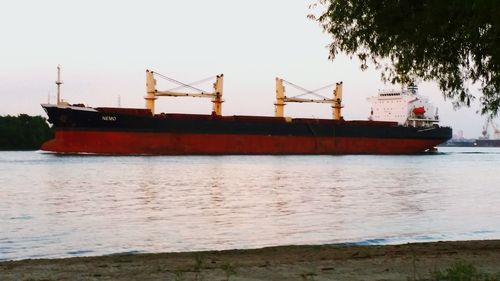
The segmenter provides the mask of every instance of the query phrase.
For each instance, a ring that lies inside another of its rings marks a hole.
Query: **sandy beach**
[[[239,280],[244,281],[265,280],[430,280],[434,271],[446,269],[460,261],[470,263],[481,272],[497,277],[500,272],[500,240],[417,243],[399,245],[369,246],[337,245],[303,246],[286,246],[247,250],[144,254],[119,255],[57,259],[40,259],[0,262],[0,280]]]

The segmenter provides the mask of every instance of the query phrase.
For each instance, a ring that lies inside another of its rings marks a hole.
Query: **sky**
[[[385,85],[380,78],[380,73],[372,65],[367,71],[361,71],[359,61],[342,54],[328,61],[329,35],[324,33],[317,23],[307,18],[312,0],[257,0],[251,1],[229,0],[140,1],[94,0],[79,1],[47,0],[0,1],[0,115],[25,113],[33,115],[45,115],[39,104],[55,101],[56,90],[57,64],[62,66],[62,98],[71,103],[82,103],[93,106],[144,107],[145,83],[145,70],[150,69],[180,81],[188,83],[219,74],[224,73],[224,92],[223,115],[274,115],[275,77],[279,77],[308,89],[314,89],[343,80],[343,115],[346,120],[367,119],[370,107],[366,99],[384,89],[398,89],[399,85]],[[461,131],[466,138],[479,137],[486,118],[478,114],[479,105],[475,102],[471,108],[453,109],[451,102],[444,99],[435,82],[419,83],[420,93],[427,96],[438,107],[442,125],[452,126],[455,134]],[[212,112],[209,99],[183,98],[160,98],[156,103],[156,112],[198,113],[205,114]],[[331,118],[331,108],[324,104],[288,104],[285,108],[285,116]],[[167,90],[177,85],[158,80],[158,90]],[[286,87],[288,96],[300,94],[291,87]],[[197,86],[208,91],[212,89],[210,82]],[[330,97],[330,91],[320,93]]]

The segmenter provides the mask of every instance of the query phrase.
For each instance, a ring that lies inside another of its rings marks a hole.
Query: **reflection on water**
[[[419,241],[500,238],[500,194],[496,188],[499,182],[500,149],[449,149],[435,155],[403,156],[228,156],[206,157],[138,157],[60,156],[30,152],[0,152],[0,259],[96,255],[129,252],[189,251],[215,249],[251,248],[275,245],[355,242],[363,244],[397,243]]]

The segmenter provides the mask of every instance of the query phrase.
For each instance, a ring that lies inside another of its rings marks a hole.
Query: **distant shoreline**
[[[420,243],[412,243],[400,245],[383,245],[363,246],[344,244],[309,246],[283,246],[258,249],[194,252],[116,255],[57,259],[34,259],[0,262],[0,280],[70,280],[96,278],[100,280],[172,280],[387,280],[420,280],[431,277],[434,272],[448,268],[459,262],[471,263],[479,272],[500,278],[500,240],[479,240],[477,241],[455,241]]]

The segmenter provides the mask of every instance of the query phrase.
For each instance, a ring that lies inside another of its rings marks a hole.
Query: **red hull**
[[[42,150],[60,153],[87,153],[129,155],[210,155],[235,154],[271,154],[275,155],[288,154],[407,154],[418,153],[434,147],[443,141],[438,139],[405,139],[349,137],[324,137],[290,136],[244,135],[236,134],[198,134],[121,132],[101,131],[58,130],[54,139],[43,144]]]

